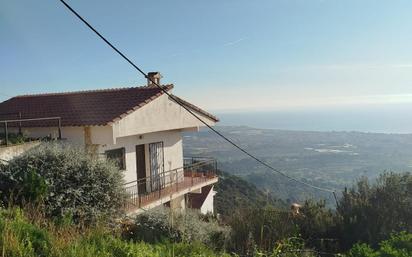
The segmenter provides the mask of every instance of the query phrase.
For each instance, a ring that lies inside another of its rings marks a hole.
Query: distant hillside
[[[219,171],[219,181],[215,188],[217,193],[214,199],[215,206],[216,212],[224,216],[230,216],[238,208],[256,207],[260,207],[264,206],[268,204],[279,207],[284,207],[286,206],[284,202],[275,198],[256,188],[256,186],[237,176],[231,175],[225,172]]]
[[[319,186],[341,190],[362,176],[374,179],[383,171],[406,172],[412,172],[412,134],[395,134],[348,132],[327,132],[293,131],[253,128],[242,126],[219,126],[217,129],[247,150],[271,165],[296,178]],[[308,198],[326,199],[330,204],[335,204],[331,194],[313,190],[289,180],[269,170],[233,147],[209,131],[205,130],[196,133],[186,133],[183,140],[185,154],[195,156],[209,156],[217,158],[220,169],[231,174],[236,175],[253,184],[262,191],[268,191],[275,197],[288,202],[301,201]]]

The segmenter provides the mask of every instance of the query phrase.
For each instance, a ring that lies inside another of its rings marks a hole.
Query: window
[[[120,170],[124,170],[126,169],[125,156],[125,148],[119,148],[117,149],[109,150],[105,152],[107,159],[113,160]]]

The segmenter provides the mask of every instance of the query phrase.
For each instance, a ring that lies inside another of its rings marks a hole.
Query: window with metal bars
[[[163,142],[157,142],[155,143],[150,143],[149,146],[149,156],[150,166],[151,182],[151,186],[152,190],[156,190],[160,188],[163,188],[165,184],[164,163],[164,149]]]
[[[106,158],[112,160],[118,166],[120,170],[126,170],[125,150],[125,148],[124,147],[122,148],[114,149],[105,151]]]

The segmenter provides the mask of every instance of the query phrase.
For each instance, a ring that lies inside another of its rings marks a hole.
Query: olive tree
[[[90,223],[103,218],[111,218],[120,213],[124,203],[125,195],[123,188],[123,179],[122,174],[114,164],[102,159],[94,158],[81,148],[59,143],[45,143],[12,160],[8,163],[0,166],[0,198],[5,205],[14,205],[39,204],[44,206],[44,212],[46,216],[56,218],[72,216],[74,221]]]

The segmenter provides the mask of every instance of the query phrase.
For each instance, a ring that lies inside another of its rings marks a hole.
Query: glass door
[[[163,188],[165,184],[164,163],[164,159],[163,142],[155,142],[157,143],[153,143],[149,144],[149,153],[150,163],[151,183],[151,187],[152,191],[157,190]]]

